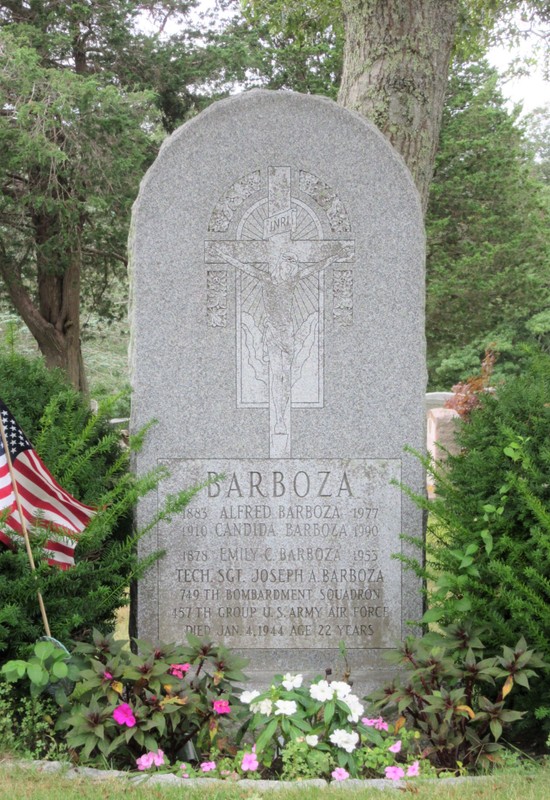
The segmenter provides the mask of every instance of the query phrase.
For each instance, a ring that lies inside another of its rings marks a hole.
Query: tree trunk
[[[76,389],[84,393],[88,391],[80,343],[80,278],[81,266],[79,249],[71,254],[70,265],[62,276],[58,276],[46,273],[39,274],[39,292],[41,315],[48,323],[36,337],[39,347],[45,358],[48,367],[60,367],[66,373],[69,380]],[[45,303],[53,298],[53,304]]]
[[[367,117],[383,132],[407,164],[419,191],[425,212],[439,135],[448,73],[459,12],[458,0],[342,0],[345,24],[345,43],[342,81],[338,99],[340,104]]]
[[[14,306],[33,335],[48,367],[58,367],[64,371],[73,387],[82,393],[87,393],[88,389],[80,343],[80,252],[77,248],[72,254],[69,266],[63,275],[58,275],[45,269],[39,270],[39,308],[37,308],[23,284],[16,268],[7,261],[4,252],[0,260],[0,271]]]

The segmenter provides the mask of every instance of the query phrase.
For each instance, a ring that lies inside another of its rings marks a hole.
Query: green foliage
[[[15,352],[10,349],[0,346],[0,382],[1,392],[0,396],[15,416],[18,422],[33,444],[40,429],[40,420],[44,410],[53,397],[63,394],[67,391],[67,378],[61,370],[47,370],[41,358],[29,358]]]
[[[319,93],[307,86],[306,70],[310,70],[309,80],[315,81],[325,71],[329,75],[325,59],[330,63],[337,89],[342,69],[342,46],[344,18],[341,0],[239,0],[246,22],[255,24],[262,33],[260,43],[266,50],[264,74],[289,81],[284,87]],[[544,28],[550,17],[546,0],[457,0],[458,13],[454,49],[457,59],[464,62],[481,57],[492,44],[517,43],[525,36],[525,31],[536,31],[542,26],[541,38],[544,38]],[[292,80],[305,81],[305,89],[293,84]],[[235,5],[238,0],[227,0],[220,5]],[[333,89],[326,83],[327,91],[322,92],[332,95]],[[291,53],[285,53],[286,48],[290,48]]]
[[[31,698],[35,699],[45,690],[55,684],[57,689],[63,692],[70,683],[78,679],[79,671],[75,665],[69,663],[69,652],[50,639],[46,639],[35,643],[32,656],[27,661],[20,659],[7,661],[2,667],[1,671],[7,681],[12,683],[26,677],[30,684],[30,692]],[[61,699],[65,696],[60,694]]]
[[[248,85],[260,85],[272,89],[290,89],[310,94],[322,94],[336,99],[341,77],[344,35],[343,18],[340,2],[329,3],[325,0],[311,0],[305,3],[289,2],[285,0],[246,0],[242,5],[242,19],[237,18],[227,30],[227,36],[237,36],[245,42],[250,61]]]
[[[281,780],[299,780],[316,778],[322,774],[329,774],[335,763],[329,753],[310,746],[303,736],[287,741],[282,750],[281,757],[282,765]]]
[[[435,385],[448,389],[458,382],[465,381],[478,372],[480,363],[487,349],[496,354],[496,361],[493,373],[494,382],[499,383],[522,373],[526,368],[534,352],[541,348],[548,351],[550,328],[550,321],[547,321],[547,312],[541,312],[529,319],[523,326],[523,334],[519,335],[517,330],[508,329],[506,325],[501,326],[498,332],[491,332],[472,341],[463,347],[457,349],[442,357],[440,362],[433,370],[433,381]]]
[[[526,131],[529,150],[534,158],[534,169],[537,176],[547,187],[550,193],[550,104],[536,108],[536,109],[524,118],[524,124]]]
[[[0,357],[0,374],[2,382],[2,397],[31,440],[35,449],[59,483],[82,502],[99,509],[80,539],[75,552],[75,567],[65,572],[49,567],[42,558],[41,546],[45,538],[44,529],[32,530],[32,542],[37,571],[35,576],[31,573],[25,548],[19,546],[15,552],[0,547],[0,652],[4,658],[25,657],[32,645],[44,632],[36,597],[38,587],[43,596],[53,636],[62,641],[84,637],[95,627],[113,628],[117,609],[128,602],[128,587],[160,554],[139,562],[136,551],[137,541],[159,520],[180,512],[188,502],[194,490],[184,491],[169,500],[145,529],[134,531],[132,513],[138,499],[155,488],[166,473],[164,469],[158,469],[137,478],[128,470],[132,448],[138,448],[146,431],[130,442],[130,448],[123,446],[119,434],[109,422],[111,411],[110,401],[102,404],[97,413],[92,413],[81,396],[61,381],[60,374],[48,371],[40,360],[28,360],[13,354]]]
[[[57,710],[54,702],[47,698],[20,697],[9,683],[0,680],[0,739],[4,753],[9,753],[25,758],[57,760],[68,756],[66,744],[59,742],[54,729]]]
[[[63,731],[68,746],[77,752],[82,763],[105,757],[122,767],[133,768],[144,749],[164,752],[169,760],[183,758],[192,741],[192,752],[208,753],[213,746],[222,746],[226,714],[215,709],[218,702],[235,703],[234,686],[246,678],[241,671],[246,662],[221,646],[203,643],[191,635],[187,646],[157,645],[136,641],[138,653],[134,654],[126,643],[93,631],[93,643],[76,644],[70,655],[47,641],[36,643],[34,656],[28,661],[10,661],[1,669],[7,680],[15,681],[26,678],[30,681],[32,697],[49,687],[62,710],[57,723],[57,731]]]
[[[116,299],[126,291],[127,273],[126,246],[131,207],[142,175],[154,157],[166,130],[171,130],[216,97],[227,92],[224,81],[231,70],[221,66],[230,49],[219,46],[214,34],[203,25],[189,27],[189,12],[196,2],[143,4],[124,0],[97,3],[5,4],[0,8],[0,32],[3,66],[0,81],[0,288],[29,328],[49,364],[64,368],[76,388],[87,389],[80,352],[80,302],[107,321],[119,318],[125,306]],[[187,24],[182,33],[168,37],[162,32],[167,22]],[[207,92],[198,89],[208,78],[212,82]]]
[[[2,247],[1,275],[13,301],[15,291],[28,288],[40,273],[62,276],[79,259],[83,278],[82,290],[85,301],[106,316],[117,311],[109,302],[108,294],[114,290],[112,282],[125,280],[125,242],[131,204],[137,191],[139,178],[154,153],[154,142],[146,131],[154,129],[155,119],[151,111],[152,95],[125,92],[91,74],[84,75],[44,65],[39,52],[28,45],[28,31],[15,27],[1,33],[4,65],[0,87],[5,112],[0,121],[0,172],[4,189],[0,194],[0,240]]]
[[[36,3],[32,8],[10,8],[5,4],[0,10],[0,25],[23,40],[27,46],[36,52],[42,63],[58,70],[97,76],[104,84],[120,87],[125,91],[134,90],[152,92],[166,130],[171,130],[202,107],[211,93],[202,88],[207,80],[217,81],[223,60],[227,61],[227,52],[215,53],[217,29],[219,25],[211,12],[197,12],[198,1],[141,3],[130,0],[101,0],[87,4],[58,4],[45,9]],[[177,32],[167,34],[168,29]]]
[[[421,639],[409,638],[390,656],[391,660],[404,674],[391,684],[370,697],[382,711],[398,711],[415,730],[419,731],[424,742],[423,755],[427,756],[438,769],[456,772],[487,766],[496,760],[494,754],[502,747],[498,742],[505,728],[522,717],[521,712],[504,708],[506,699],[515,684],[529,688],[529,679],[536,675],[533,667],[542,667],[543,663],[536,653],[528,649],[522,637],[513,649],[505,646],[499,656],[485,657],[485,647],[472,625],[465,623],[444,628],[438,633],[429,633]],[[497,685],[496,697],[492,700],[485,696],[487,688]]]
[[[417,570],[430,581],[429,610],[423,622],[449,622],[470,617],[486,628],[484,639],[490,652],[494,653],[502,643],[512,647],[519,637],[525,635],[536,649],[548,660],[550,656],[550,503],[550,356],[542,353],[531,358],[522,374],[494,387],[494,393],[482,394],[480,404],[459,427],[458,440],[462,448],[458,455],[448,457],[444,467],[435,467],[437,497],[431,504],[416,498],[430,510],[426,568],[416,565]],[[532,710],[545,702],[518,692],[513,706]],[[542,698],[548,693],[549,675],[547,669],[539,686]],[[539,736],[547,729],[549,720],[545,719],[532,734]]]
[[[491,45],[516,45],[531,32],[538,32],[544,39],[544,31],[550,18],[546,0],[459,0],[459,20],[455,48],[458,57],[465,61],[479,57]],[[541,42],[540,50],[544,50]]]
[[[548,267],[549,253],[547,232],[550,208],[543,184],[533,176],[533,157],[528,155],[522,134],[515,122],[515,116],[507,111],[497,84],[497,73],[482,62],[454,71],[450,81],[427,217],[428,242],[427,297],[427,332],[429,368],[434,388],[446,388],[471,374],[471,367],[489,345],[502,353],[496,368],[503,374],[521,366],[521,342],[548,341],[548,330],[540,316],[549,306]]]

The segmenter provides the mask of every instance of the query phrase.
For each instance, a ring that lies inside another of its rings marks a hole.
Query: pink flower
[[[153,758],[154,754],[151,752],[149,752],[136,759],[136,763],[138,770],[142,771],[147,769],[151,767],[153,763]]]
[[[188,663],[183,664],[170,664],[169,674],[173,675],[179,679],[183,679],[185,677],[185,673],[189,670],[191,665]]]
[[[417,760],[418,761],[414,761],[412,765],[410,765],[407,769],[406,776],[411,777],[418,776],[420,771],[419,766],[419,761]]]
[[[398,740],[392,745],[388,747],[389,752],[395,753],[399,753],[401,750],[402,744],[401,740]]]
[[[182,763],[180,766],[182,770],[182,778],[187,779],[189,778],[189,773],[188,775],[187,770],[189,767],[187,763]]]
[[[157,753],[149,752],[140,757],[135,761],[139,771],[140,769],[142,771],[150,768],[153,764],[156,766],[160,766],[164,764],[164,755],[163,751],[159,749]]]
[[[129,727],[132,727],[136,725],[136,719],[132,709],[127,703],[123,703],[115,708],[113,712],[113,716],[116,722],[120,725],[125,725]]]
[[[377,730],[383,731],[388,731],[388,723],[384,721],[382,717],[370,719],[365,717],[361,719],[362,724],[368,727],[373,727]]]
[[[341,767],[337,767],[331,774],[331,775],[335,781],[344,781],[349,777],[349,773],[345,769]]]
[[[109,681],[113,679],[113,675],[109,672],[108,671],[104,671],[102,678],[102,680],[104,680]]]
[[[404,777],[404,771],[401,767],[395,766],[390,766],[385,768],[385,777],[390,780],[399,780]]]
[[[256,771],[259,765],[255,753],[245,753],[242,760],[241,767],[242,771]]]
[[[213,761],[205,761],[207,762],[202,762],[200,765],[201,770],[206,773],[207,772],[212,771],[216,769],[216,763]]]
[[[228,700],[213,700],[213,708],[216,713],[221,714],[229,714],[231,710]]]

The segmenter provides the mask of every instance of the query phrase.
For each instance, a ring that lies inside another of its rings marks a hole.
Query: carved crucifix
[[[270,458],[291,458],[291,415],[293,388],[301,374],[305,362],[311,358],[312,341],[323,335],[319,319],[322,311],[317,300],[319,276],[332,263],[353,260],[354,240],[299,238],[298,223],[298,201],[293,202],[291,195],[291,167],[269,167],[268,172],[268,195],[261,239],[211,240],[205,242],[205,263],[225,263],[235,268],[240,276],[247,278],[246,293],[255,299],[249,302],[256,310],[248,314],[249,324],[244,325],[250,364],[257,361],[256,376],[261,380],[262,361],[266,372],[269,412],[270,440]],[[314,218],[314,213],[301,203],[301,217]]]

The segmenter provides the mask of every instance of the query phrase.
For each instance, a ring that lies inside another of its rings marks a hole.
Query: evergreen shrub
[[[27,656],[44,631],[37,600],[37,587],[41,590],[53,636],[62,642],[85,639],[96,628],[106,631],[114,629],[117,610],[128,602],[128,587],[160,554],[140,563],[136,551],[137,540],[145,531],[134,531],[132,511],[139,497],[154,489],[165,473],[159,469],[137,479],[129,470],[129,460],[132,449],[138,448],[145,431],[127,446],[122,443],[120,434],[109,422],[111,414],[110,400],[101,404],[97,412],[93,414],[84,398],[67,385],[61,374],[48,370],[40,359],[27,359],[13,353],[0,353],[0,395],[32,442],[34,448],[59,483],[79,500],[99,510],[80,539],[75,551],[75,566],[64,572],[48,566],[42,557],[43,531],[33,530],[32,539],[37,572],[32,575],[24,547],[18,547],[16,552],[0,547],[0,660]],[[182,509],[193,494],[192,489],[168,500],[168,506],[160,511],[161,519]]]
[[[52,398],[66,391],[68,387],[67,379],[60,369],[46,369],[43,361],[40,357],[30,358],[16,352],[7,346],[0,349],[0,396],[13,413],[19,424],[34,445],[40,429],[40,421],[45,408]]]
[[[493,387],[495,391],[481,394],[479,405],[459,423],[457,437],[462,450],[456,455],[449,455],[444,466],[436,465],[436,499],[429,503],[416,499],[428,507],[431,521],[426,566],[414,565],[429,581],[429,609],[423,621],[448,624],[470,617],[485,628],[483,638],[489,652],[496,653],[503,644],[512,647],[522,635],[550,662],[550,355],[541,352],[532,355],[523,373]],[[550,673],[547,668],[536,692],[516,694],[515,707],[535,710],[546,725],[550,724],[544,698],[550,696]]]

